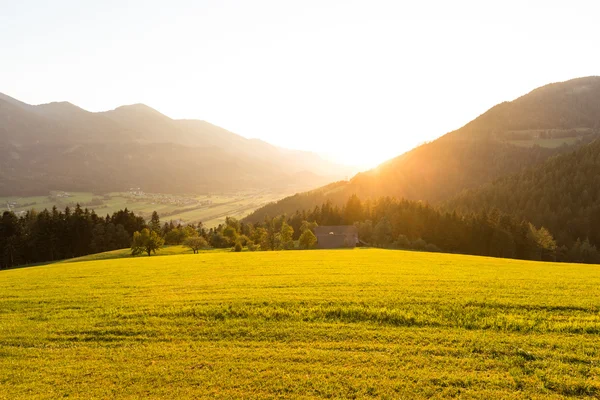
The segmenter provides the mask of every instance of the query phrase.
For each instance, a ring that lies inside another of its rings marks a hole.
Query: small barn
[[[317,247],[322,249],[345,248],[354,248],[358,243],[358,231],[356,227],[352,225],[341,225],[339,226],[319,226],[314,229],[315,236],[317,237]]]

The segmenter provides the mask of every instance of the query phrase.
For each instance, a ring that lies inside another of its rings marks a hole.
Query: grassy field
[[[547,130],[543,129],[539,129],[512,131],[505,132],[505,135],[518,134],[524,137],[520,139],[506,139],[506,136],[500,134],[499,139],[517,146],[528,147],[538,146],[548,148],[556,148],[565,145],[573,145],[585,138],[590,139],[593,137],[594,131],[589,128],[578,128],[566,130],[554,129]],[[567,137],[544,137],[543,134],[554,135],[564,135]],[[526,136],[531,136],[527,138]]]
[[[555,148],[559,147],[563,145],[572,145],[578,142],[581,138],[574,137],[576,138],[566,138],[544,139],[538,139],[516,140],[511,140],[507,142],[518,146],[525,147],[532,147],[535,145],[542,147],[549,148]]]
[[[0,272],[0,398],[293,398],[445,398],[563,398],[569,396],[596,398],[600,395],[600,266],[541,263],[465,256],[367,249],[333,251],[231,252],[132,258],[56,264]]]

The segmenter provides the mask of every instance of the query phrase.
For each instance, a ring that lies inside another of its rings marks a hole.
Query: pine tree
[[[161,233],[161,225],[159,215],[157,211],[153,211],[151,218],[151,220],[149,226],[150,229],[160,235]]]

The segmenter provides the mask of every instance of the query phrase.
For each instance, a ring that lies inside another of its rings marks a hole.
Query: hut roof
[[[319,226],[314,229],[314,233],[318,236],[321,235],[326,235],[330,234],[337,235],[350,235],[358,233],[357,228],[353,225],[339,225],[337,226]]]

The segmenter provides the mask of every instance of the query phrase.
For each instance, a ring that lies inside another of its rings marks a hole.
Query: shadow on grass
[[[144,254],[133,256],[129,248],[125,248],[106,252],[90,254],[83,256],[65,259],[20,265],[4,269],[0,269],[0,272],[18,269],[37,267],[46,266],[54,264],[63,264],[80,262],[99,261],[130,258],[147,258],[148,256]],[[169,245],[168,246],[164,246],[155,254],[153,254],[149,257],[181,255],[193,254],[191,250],[180,245]],[[222,252],[228,252],[231,250],[227,248],[228,249],[208,249],[200,252],[199,254]]]

